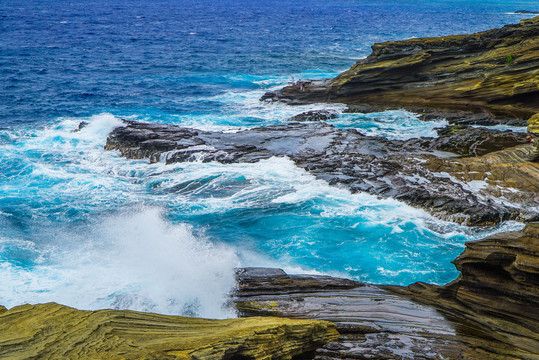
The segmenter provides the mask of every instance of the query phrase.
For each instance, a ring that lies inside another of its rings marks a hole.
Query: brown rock
[[[527,118],[539,110],[539,16],[516,24],[475,34],[414,39],[381,43],[372,45],[372,54],[335,78],[325,82],[314,83],[305,87],[302,92],[296,84],[265,95],[262,99],[284,101],[292,104],[320,102],[340,102],[350,104],[379,104],[383,106],[464,110],[489,114],[493,117]]]
[[[450,319],[467,322],[469,327],[477,327],[485,329],[491,338],[498,342],[507,344],[514,348],[520,359],[539,359],[539,291],[539,223],[530,223],[521,231],[497,234],[485,239],[466,243],[466,250],[453,262],[461,272],[458,279],[442,287],[420,283],[412,284],[408,288],[394,287],[385,287],[397,293],[409,295],[415,300],[434,305]],[[495,342],[485,343],[481,340],[478,345],[497,353]],[[473,332],[465,335],[467,342],[473,341]]]

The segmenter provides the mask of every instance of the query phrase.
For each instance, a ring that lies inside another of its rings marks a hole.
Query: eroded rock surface
[[[303,320],[292,320],[280,318],[258,317],[241,319],[213,320],[160,315],[123,310],[82,311],[53,303],[34,305],[24,305],[7,310],[0,308],[0,358],[5,359],[182,359],[287,359],[307,353],[339,336],[333,324],[321,321]]]
[[[371,55],[355,64],[347,71],[328,81],[318,81],[304,86],[303,91],[298,84],[265,94],[261,100],[286,102],[290,104],[301,104],[317,102],[340,102],[350,104],[380,105],[384,107],[432,108],[439,109],[464,110],[488,114],[490,118],[505,117],[526,119],[539,111],[539,17],[523,20],[519,23],[475,34],[414,39],[373,44]]]
[[[324,121],[337,118],[338,117],[338,113],[328,110],[313,110],[304,112],[294,116],[287,120],[291,122],[318,121]]]
[[[316,359],[473,359],[532,359],[539,353],[522,350],[520,345],[500,340],[499,332],[495,334],[490,334],[491,329],[481,323],[442,314],[433,306],[410,300],[409,295],[400,295],[386,290],[381,287],[340,279],[310,275],[287,275],[281,269],[243,268],[238,274],[239,289],[234,300],[242,316],[280,316],[292,318],[322,319],[334,322],[340,334],[339,338],[318,349],[315,355]],[[289,285],[298,285],[295,289]]]
[[[521,231],[497,234],[485,239],[466,243],[466,250],[453,262],[461,273],[458,279],[442,287],[420,283],[413,284],[406,288],[398,287],[386,287],[396,293],[410,296],[418,301],[433,304],[450,319],[469,322],[473,326],[482,328],[497,342],[506,344],[514,348],[514,354],[524,359],[539,359],[539,291],[539,223],[530,223]],[[480,343],[476,345],[496,352],[496,343]]]
[[[106,149],[120,151],[123,156],[136,159],[147,158],[154,162],[160,160],[169,163],[189,161],[217,161],[223,163],[250,163],[276,156],[287,156],[299,166],[332,185],[344,186],[353,192],[363,191],[382,197],[391,197],[426,209],[443,218],[471,225],[491,225],[508,219],[528,219],[537,213],[537,204],[529,194],[539,182],[539,178],[533,178],[539,170],[539,164],[529,164],[530,183],[524,187],[516,181],[506,193],[520,193],[503,202],[488,192],[481,192],[453,176],[458,166],[444,166],[448,164],[464,164],[467,158],[450,159],[456,155],[487,155],[501,147],[526,143],[525,135],[491,130],[459,127],[448,131],[439,138],[424,138],[402,141],[366,136],[353,129],[339,129],[323,122],[294,123],[256,128],[233,133],[211,132],[173,126],[126,121],[126,126],[117,128],[108,136]],[[504,164],[503,157],[499,157],[500,166],[510,172],[512,167],[521,166],[515,162]],[[478,167],[476,177],[489,176]],[[496,187],[503,190],[505,184],[497,179]],[[479,162],[483,161],[481,156],[474,158]],[[514,172],[517,180],[519,172]]]

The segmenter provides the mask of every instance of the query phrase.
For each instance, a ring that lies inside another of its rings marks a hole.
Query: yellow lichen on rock
[[[162,315],[122,310],[83,311],[52,303],[34,305],[25,305],[2,311],[0,307],[0,359],[7,359],[154,359],[229,359],[237,356],[246,359],[290,359],[294,356],[310,351],[336,338],[338,334],[333,324],[325,321],[301,320],[293,320],[281,318],[259,317],[239,319],[213,320]]]
[[[530,117],[527,122],[528,128],[527,126],[527,130],[530,134],[531,133],[539,135],[539,113],[536,113],[536,114]]]

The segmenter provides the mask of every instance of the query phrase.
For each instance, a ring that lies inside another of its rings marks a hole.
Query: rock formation
[[[262,99],[270,101],[282,101],[292,104],[300,104],[318,102],[338,102],[356,105],[390,107],[449,109],[485,113],[493,116],[526,119],[539,111],[539,16],[513,25],[469,35],[446,36],[434,38],[422,38],[373,44],[371,56],[359,61],[348,70],[331,80],[314,82],[304,86],[303,90],[296,84],[264,95]]]
[[[53,303],[19,306],[8,310],[0,306],[0,358],[5,359],[162,359],[206,359],[210,360],[243,359],[291,359],[311,351],[336,338],[337,334],[333,324],[322,321],[254,317],[242,319],[216,320],[200,319],[161,315],[123,310],[82,311]]]
[[[363,191],[382,197],[392,197],[426,209],[441,217],[470,225],[490,225],[511,219],[531,219],[538,213],[537,189],[539,174],[539,164],[525,163],[532,151],[532,145],[527,143],[525,134],[457,126],[440,131],[440,138],[424,138],[402,141],[366,136],[353,129],[339,129],[323,122],[294,123],[256,128],[233,133],[209,132],[180,127],[127,121],[126,126],[117,128],[108,136],[106,149],[120,151],[123,156],[136,159],[148,158],[152,161],[162,160],[168,163],[188,161],[217,161],[223,163],[254,162],[274,156],[287,156],[299,166],[333,185],[344,186],[354,192]],[[466,184],[467,180],[476,180],[475,187]],[[518,146],[512,149],[499,150],[507,146]],[[455,154],[466,157],[454,158]]]
[[[530,223],[521,231],[497,234],[483,240],[468,242],[465,251],[453,262],[461,273],[458,279],[444,286],[417,283],[407,287],[393,286],[377,286],[324,276],[304,275],[288,275],[278,269],[251,268],[240,269],[237,276],[239,285],[235,300],[237,308],[243,316],[278,316],[327,320],[335,323],[341,336],[316,351],[316,359],[396,359],[403,358],[426,359],[539,359],[539,241],[539,223]]]
[[[406,295],[423,303],[433,304],[450,319],[468,322],[472,326],[481,327],[492,339],[513,347],[520,358],[527,359],[539,359],[539,274],[539,223],[530,223],[521,231],[497,234],[486,239],[466,243],[466,250],[453,262],[461,273],[458,279],[442,287],[420,283],[413,284],[406,288],[398,287],[385,287],[393,292]],[[481,342],[476,345],[487,349],[492,346]]]
[[[320,121],[323,121],[337,118],[338,116],[337,112],[326,110],[310,110],[312,111],[307,111],[300,114],[294,116],[288,119],[289,122]]]

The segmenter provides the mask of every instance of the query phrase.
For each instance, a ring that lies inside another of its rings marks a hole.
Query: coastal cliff
[[[122,310],[81,311],[57,304],[25,305],[8,310],[0,306],[0,358],[5,359],[41,358],[46,359],[149,359],[315,359],[319,360],[358,359],[384,360],[408,358],[421,359],[532,360],[539,358],[539,318],[536,310],[539,304],[539,223],[529,223],[523,230],[497,234],[482,240],[466,243],[466,249],[454,262],[461,274],[458,279],[444,286],[416,283],[406,287],[385,285],[380,286],[320,275],[288,275],[282,269],[244,268],[237,270],[237,289],[232,300],[242,318],[225,320],[195,319]]]
[[[349,104],[365,104],[370,107],[391,108],[402,107],[412,109],[425,108],[463,110],[488,114],[488,116],[526,119],[539,111],[539,17],[521,21],[517,24],[469,35],[446,36],[434,38],[422,38],[373,44],[370,56],[359,61],[349,69],[331,80],[308,83],[304,85],[296,84],[264,95],[262,99],[270,101],[282,101],[292,104],[299,104],[319,102],[339,102]]]
[[[328,322],[308,320],[292,320],[281,318],[263,318],[257,317],[242,319],[212,320],[161,315],[123,310],[82,311],[53,303],[34,305],[24,305],[7,310],[0,306],[0,358],[5,359],[142,359],[224,359],[291,359],[314,350],[337,337],[334,325]]]
[[[385,287],[393,292],[406,295],[420,302],[434,305],[450,318],[464,320],[475,326],[484,327],[492,338],[522,351],[521,358],[539,359],[539,281],[539,223],[530,223],[521,231],[496,234],[485,239],[466,243],[466,250],[453,262],[461,273],[456,280],[444,286],[439,286],[417,283],[404,288],[400,287]]]
[[[539,243],[539,223],[530,223],[521,231],[497,234],[485,239],[466,243],[466,250],[453,262],[461,273],[458,279],[444,286],[418,283],[406,287],[396,286],[376,286],[348,280],[312,275],[288,275],[278,269],[249,268],[240,270],[238,274],[239,285],[235,301],[242,316],[278,316],[329,320],[335,323],[340,334],[338,339],[316,350],[316,359],[396,359],[405,358],[428,359],[539,359]]]

